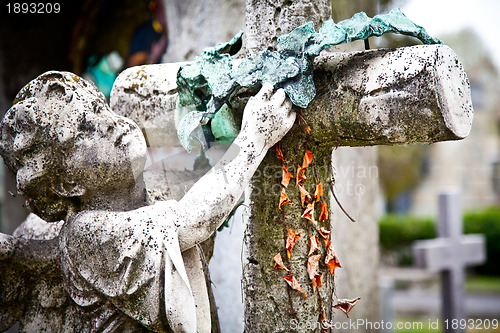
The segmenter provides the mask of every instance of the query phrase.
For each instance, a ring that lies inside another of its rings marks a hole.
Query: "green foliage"
[[[409,246],[416,240],[436,238],[435,221],[431,218],[421,218],[412,216],[404,215],[389,214],[382,218],[379,223],[379,228],[380,242],[383,248],[390,251],[397,250]]]
[[[471,233],[485,234],[486,241],[487,263],[477,268],[477,271],[483,274],[500,275],[500,264],[499,266],[500,259],[500,206],[479,211],[469,212],[464,215],[464,233],[470,234]]]
[[[500,294],[500,276],[478,275],[474,275],[467,278],[465,286],[466,290],[470,292],[478,292],[491,293]]]
[[[390,214],[383,217],[379,223],[379,236],[382,249],[392,254],[397,264],[401,266],[411,266],[413,263],[413,257],[411,245],[415,240],[436,238],[435,225],[433,218],[421,218],[405,215]]]
[[[381,185],[387,197],[390,206],[392,206],[395,199],[403,192],[410,189],[421,182],[425,158],[429,146],[421,144],[414,144],[406,146],[380,146],[378,149],[379,173]]]
[[[380,243],[383,250],[391,252],[397,259],[399,265],[408,265],[412,264],[412,254],[411,247],[414,241],[424,239],[431,239],[436,237],[435,218],[424,218],[406,215],[395,215],[391,214],[383,217],[379,222],[379,229]],[[486,240],[487,262],[483,265],[477,267],[476,271],[481,274],[500,275],[500,240],[500,208],[496,207],[483,210],[466,213],[463,217],[465,234],[477,233],[485,235]]]

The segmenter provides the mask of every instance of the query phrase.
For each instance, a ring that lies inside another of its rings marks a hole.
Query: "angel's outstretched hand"
[[[284,135],[288,132],[294,123],[296,115],[292,110],[292,104],[290,100],[286,95],[283,89],[279,89],[273,93],[274,88],[271,84],[265,83],[257,95],[249,99],[244,111],[242,127],[242,131],[247,135],[254,136],[255,141],[261,143],[264,147],[268,149],[281,140]]]

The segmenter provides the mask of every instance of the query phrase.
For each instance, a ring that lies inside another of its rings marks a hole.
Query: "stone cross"
[[[470,130],[473,114],[467,77],[454,52],[447,46],[435,45],[345,53],[324,53],[315,59],[314,74],[317,95],[308,108],[299,111],[312,128],[311,135],[317,151],[313,153],[317,156],[323,151],[323,157],[319,161],[328,165],[332,148],[336,146],[361,146],[423,142],[429,143],[448,140],[458,140],[467,136]],[[276,330],[289,328],[290,318],[276,310],[268,298],[273,298],[278,304],[288,304],[287,296],[282,294],[284,287],[269,263],[270,257],[269,242],[273,242],[273,249],[279,250],[281,229],[277,227],[273,217],[260,215],[262,211],[274,212],[276,197],[273,192],[268,190],[274,183],[274,177],[254,181],[252,188],[260,188],[261,195],[250,195],[250,208],[251,220],[248,226],[247,235],[267,235],[265,239],[247,237],[244,284],[252,291],[245,295],[245,314],[246,326],[254,331],[264,332],[269,329],[268,324],[258,327],[258,323],[272,323]],[[175,111],[177,103],[176,74],[181,64],[171,64],[149,65],[127,69],[117,78],[110,102],[114,111],[131,118],[141,126],[150,146],[167,146],[178,145],[175,126],[177,121]],[[306,301],[295,299],[304,314],[297,320],[303,322],[317,322],[318,304],[312,297]],[[275,156],[265,159],[261,167],[274,166]],[[300,283],[307,284],[307,277],[298,277]],[[269,280],[277,282],[275,287],[269,288]],[[266,243],[267,251],[258,251]],[[269,235],[268,230],[273,230],[276,234]]]
[[[338,52],[330,53],[326,52],[315,59],[315,80],[317,96],[302,113],[311,117],[310,126],[322,129],[311,133],[315,142],[334,142],[336,146],[366,146],[386,144],[429,143],[466,138],[470,130],[473,116],[469,84],[465,73],[456,55],[449,47],[442,45],[434,45],[344,53]],[[111,107],[114,111],[135,121],[143,130],[150,146],[179,146],[175,125],[180,121],[176,117],[177,94],[176,75],[182,63],[137,66],[124,70],[117,78],[110,101]]]
[[[265,190],[271,188],[275,180],[270,177],[254,177],[248,204],[250,216],[245,236],[246,256],[243,263],[243,290],[245,297],[245,327],[255,332],[267,332],[270,328],[252,329],[262,323],[274,323],[274,331],[287,331],[293,318],[302,323],[318,323],[318,314],[325,309],[328,320],[341,321],[344,316],[335,314],[331,307],[336,303],[333,293],[342,298],[363,297],[349,317],[353,320],[359,319],[378,321],[377,273],[378,253],[377,210],[376,206],[377,178],[340,177],[336,174],[336,194],[348,212],[356,215],[357,223],[350,223],[334,200],[330,199],[330,217],[331,239],[343,265],[332,281],[328,271],[321,271],[324,285],[319,292],[324,302],[323,308],[316,297],[310,297],[305,301],[294,295],[288,296],[279,273],[273,272],[267,263],[270,253],[280,249],[284,242],[273,214],[276,194]],[[407,123],[419,124],[417,119],[405,120],[406,115],[415,115],[434,103],[412,104],[410,100],[420,100],[409,96],[425,86],[417,68],[422,65],[432,71],[427,82],[433,82],[432,76],[440,77],[435,83],[448,76],[436,73],[437,63],[424,65],[414,53],[415,49],[408,48],[395,52],[382,50],[365,53],[323,53],[322,58],[316,58],[314,78],[317,93],[316,97],[306,110],[299,111],[312,128],[311,150],[317,163],[326,171],[318,173],[318,181],[326,185],[330,180],[330,165],[338,172],[352,164],[358,167],[376,166],[376,149],[342,147],[332,152],[332,146],[359,146],[384,144],[384,136],[408,131],[406,137],[399,137],[400,142],[431,141],[430,137],[420,139],[410,134]],[[312,20],[317,29],[336,12],[351,8],[346,13],[337,17],[336,21],[351,16],[355,11],[365,10],[374,16],[376,5],[364,3],[356,5],[352,1],[298,0],[291,2],[246,0],[247,55],[251,56],[276,46],[276,40],[296,27]],[[307,255],[307,241],[296,245],[295,259],[289,264],[298,274],[297,278],[308,294],[312,293],[309,277],[305,274],[302,263],[308,260]],[[304,231],[300,217],[302,213],[300,205],[288,207],[286,225]],[[293,129],[282,142],[282,148],[294,151],[300,138],[299,131]],[[366,192],[361,196],[349,194],[347,188],[358,185],[365,186]],[[260,171],[280,166],[272,155]],[[455,108],[472,117],[470,104],[464,108]],[[357,327],[356,332],[370,332],[369,328]],[[419,122],[423,129],[434,120]],[[385,127],[386,132],[378,135],[379,126]],[[385,122],[388,117],[396,121],[391,124]],[[435,58],[429,54],[421,57],[430,59]],[[393,136],[388,141],[399,142]],[[340,194],[340,187],[344,188],[344,193]],[[325,194],[332,198],[328,190]],[[399,51],[405,56],[398,56]]]
[[[465,267],[480,264],[485,261],[485,240],[483,235],[476,234],[472,235],[462,235],[461,199],[458,191],[450,190],[439,194],[439,218],[437,228],[438,239],[417,241],[414,245],[414,254],[417,267],[440,271],[441,275],[441,289],[443,326],[444,332],[464,332],[459,326],[453,325],[453,320],[467,319],[464,310],[465,300],[463,291],[464,287]]]

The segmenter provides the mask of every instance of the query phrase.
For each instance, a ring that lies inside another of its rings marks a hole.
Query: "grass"
[[[500,294],[500,276],[484,276],[472,276],[467,278],[465,286],[467,292],[478,292],[491,293]]]
[[[410,317],[408,318],[399,318],[395,323],[395,328],[394,332],[401,333],[440,333],[441,331],[440,329],[436,329],[430,324],[437,320],[431,320],[420,317]]]
[[[413,316],[411,317],[400,317],[395,320],[393,325],[394,327],[394,332],[399,333],[442,333],[442,319],[431,319],[420,316]],[[494,294],[500,294],[500,276],[491,276],[478,275],[467,277],[465,287],[467,292],[487,293]],[[487,333],[500,332],[500,329],[491,328],[487,329],[481,326],[485,319],[478,319],[472,323],[475,328],[468,328],[464,331],[467,333]],[[440,323],[439,328],[434,327],[437,320]]]
[[[441,328],[442,324],[442,319],[429,319],[421,317],[403,317],[397,319],[394,324],[394,332],[399,333],[439,333],[443,332]],[[498,319],[495,323],[490,318],[490,328],[486,329],[484,325],[484,319],[477,319],[469,325],[473,325],[465,330],[466,333],[497,333],[500,331],[498,323]],[[440,326],[437,329],[436,326]],[[476,328],[470,328],[473,326]],[[439,323],[439,325],[435,324]]]

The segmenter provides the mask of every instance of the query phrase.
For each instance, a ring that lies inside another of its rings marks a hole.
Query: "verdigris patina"
[[[177,83],[179,94],[179,105],[190,112],[184,115],[178,127],[178,135],[182,145],[189,151],[193,139],[202,144],[210,140],[213,134],[211,120],[220,108],[227,102],[231,95],[243,87],[253,88],[267,81],[277,88],[283,87],[293,104],[305,109],[317,94],[313,80],[313,60],[323,50],[336,45],[387,33],[396,33],[416,37],[425,44],[443,44],[440,40],[429,36],[423,27],[417,25],[410,20],[398,9],[393,9],[390,13],[369,18],[364,12],[356,13],[352,18],[336,23],[331,19],[325,22],[318,32],[315,32],[313,23],[309,22],[278,38],[276,51],[267,50],[252,58],[246,58],[238,65],[233,67],[232,55],[236,54],[241,46],[242,30],[231,41],[207,49],[191,63],[181,67],[177,76]],[[233,126],[229,121],[222,126]]]

